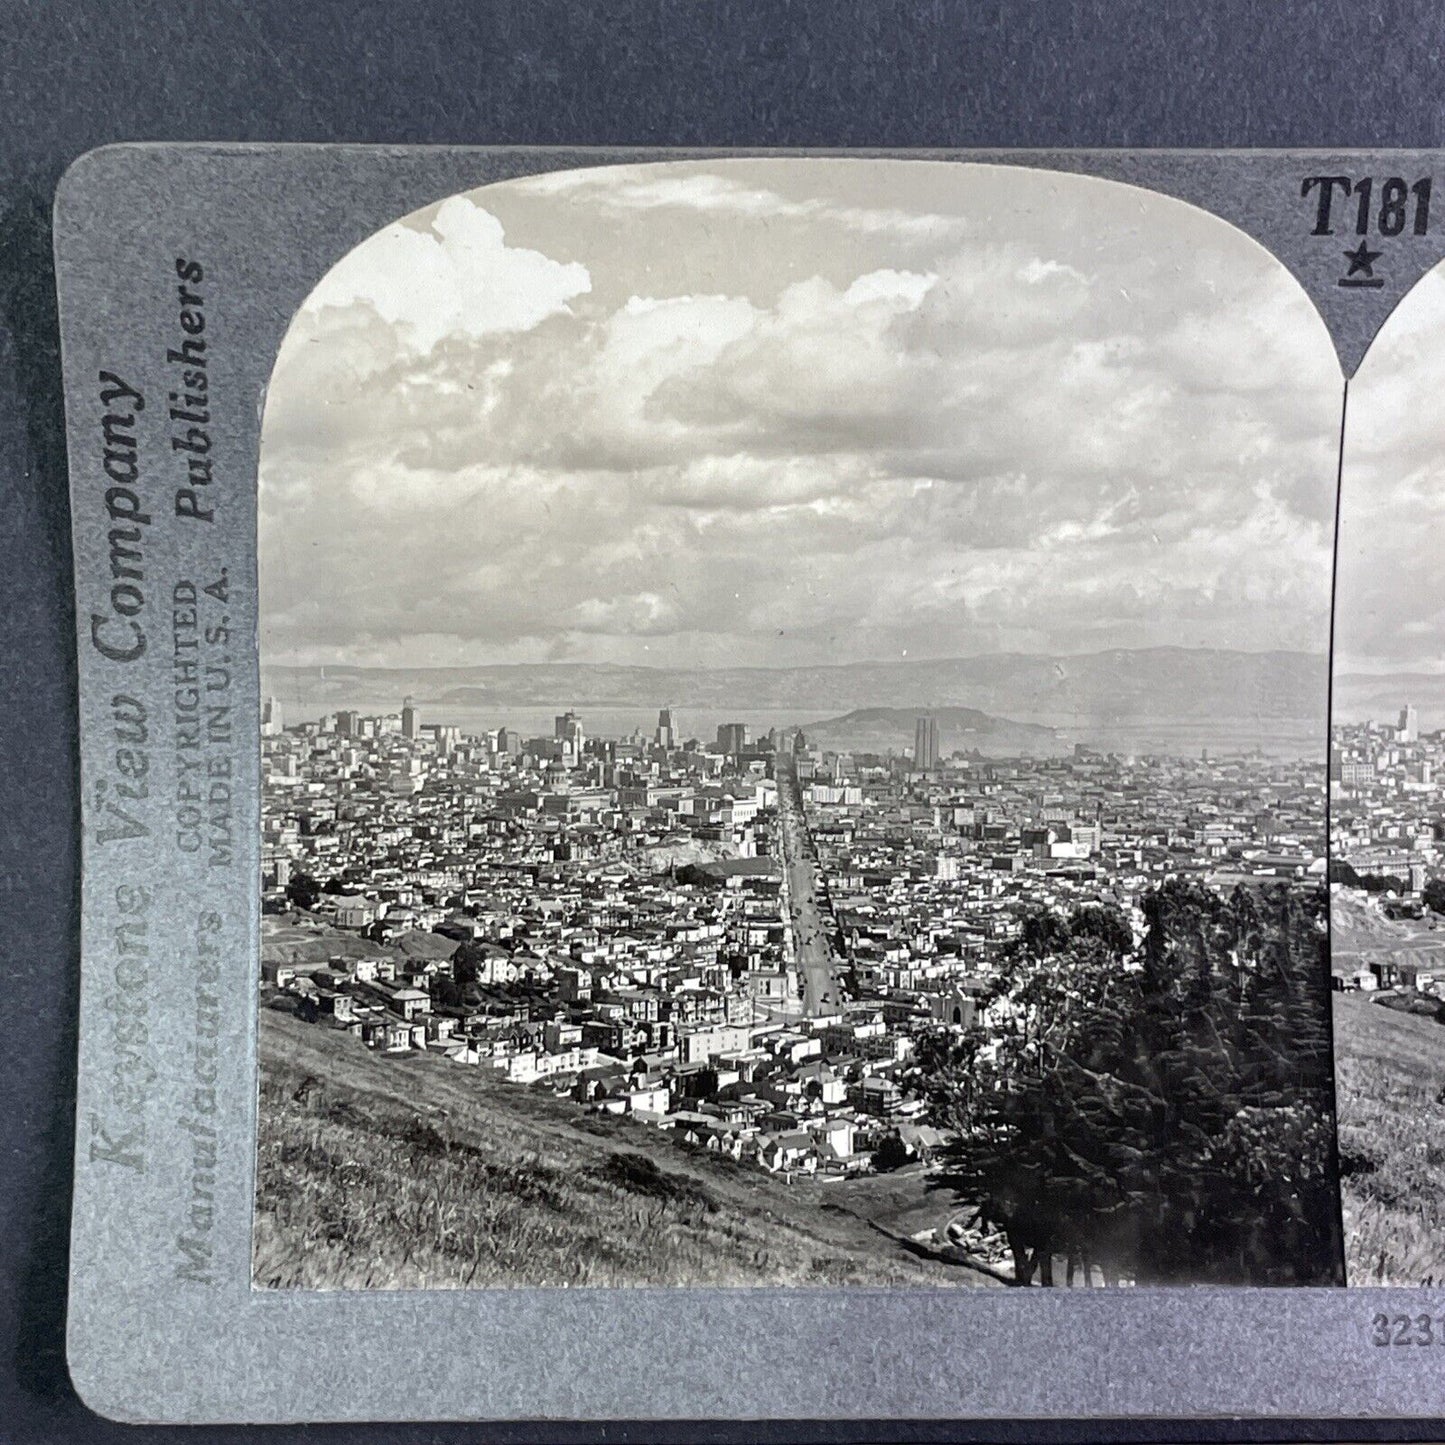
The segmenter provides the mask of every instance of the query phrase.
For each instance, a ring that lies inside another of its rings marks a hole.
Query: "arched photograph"
[[[1331,767],[1331,908],[1341,1169],[1349,1283],[1420,1286],[1445,1281],[1445,942],[1445,588],[1439,552],[1445,529],[1445,423],[1438,404],[1445,384],[1445,274],[1437,268],[1418,282],[1381,329],[1349,387],[1343,453],[1336,604]]]
[[[537,174],[440,199],[359,244],[322,277],[290,325],[265,398],[259,498],[263,806],[256,1285],[308,1289],[662,1285],[1005,1287],[1341,1284],[1344,1271],[1331,1066],[1326,821],[1331,566],[1343,380],[1328,333],[1302,288],[1262,246],[1207,212],[1132,185],[1020,166],[792,157],[656,163]]]

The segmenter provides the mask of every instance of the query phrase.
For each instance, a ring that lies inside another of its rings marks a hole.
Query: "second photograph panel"
[[[1445,275],[1438,268],[1419,281],[1382,328],[1349,386],[1342,473],[1336,605],[1331,770],[1331,905],[1341,1169],[1349,1282],[1353,1285],[1423,1285],[1445,1283],[1445,804],[1445,591],[1439,573],[1445,531]]]

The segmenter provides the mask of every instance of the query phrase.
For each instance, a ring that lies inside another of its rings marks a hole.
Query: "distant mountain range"
[[[945,707],[928,710],[938,725],[940,754],[945,757],[956,751],[1003,757],[1057,757],[1071,751],[1072,743],[1052,728],[1002,719],[972,708]],[[841,717],[803,724],[802,729],[807,739],[833,751],[888,753],[913,747],[919,708],[871,708],[855,710]]]
[[[1417,707],[1421,726],[1430,731],[1445,725],[1445,675],[1405,672],[1378,675],[1350,673],[1336,675],[1334,695],[1335,717],[1338,722],[1393,721],[1407,703]]]
[[[549,663],[446,668],[262,667],[262,691],[293,702],[341,708],[411,695],[419,704],[447,708],[656,708],[662,705],[708,713],[787,710],[828,716],[907,703],[905,710],[959,708],[1078,733],[1145,724],[1227,726],[1243,733],[1286,726],[1323,732],[1327,692],[1326,660],[1322,655],[1288,651],[1252,652],[1164,647],[1055,656],[1003,653],[955,659],[858,662],[815,667],[684,669],[572,663]]]

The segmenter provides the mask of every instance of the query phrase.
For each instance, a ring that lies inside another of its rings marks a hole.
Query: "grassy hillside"
[[[1445,1027],[1430,1018],[1386,1008],[1363,995],[1336,995],[1334,1009],[1343,1205],[1349,1284],[1420,1284],[1445,1282]]]
[[[787,1184],[756,1169],[673,1142],[668,1134],[634,1121],[587,1114],[544,1093],[506,1084],[487,1071],[425,1057],[380,1058],[350,1038],[263,1006],[260,1032],[261,1086],[254,1272],[260,1286],[318,1288],[839,1284],[947,1286],[988,1284],[981,1274],[908,1253],[829,1197],[839,1186],[809,1180]]]
[[[458,945],[455,939],[415,929],[384,945],[363,937],[354,931],[334,928],[316,914],[292,910],[283,914],[265,914],[261,921],[261,960],[291,963],[322,963],[335,958],[394,958],[399,965],[409,958],[447,959],[451,957]]]

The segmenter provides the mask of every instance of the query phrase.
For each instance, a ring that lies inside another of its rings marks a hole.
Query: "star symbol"
[[[1354,251],[1347,250],[1342,253],[1350,265],[1346,277],[1351,277],[1362,271],[1366,277],[1373,277],[1374,262],[1383,254],[1377,250],[1370,250],[1363,239]]]

